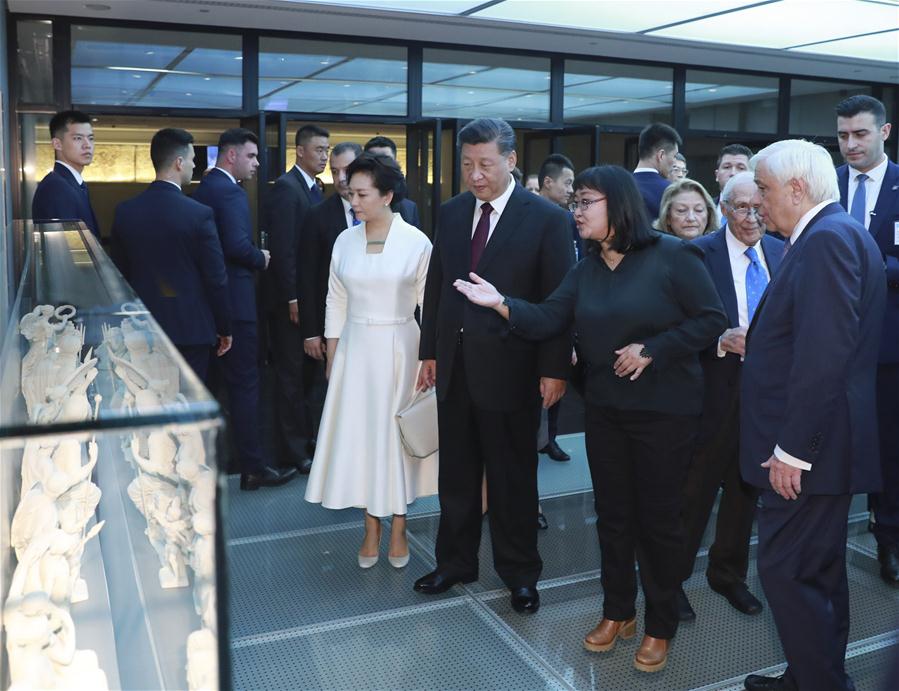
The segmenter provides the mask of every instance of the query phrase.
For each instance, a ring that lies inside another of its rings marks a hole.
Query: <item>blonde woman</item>
[[[688,178],[673,183],[665,190],[660,205],[660,215],[654,225],[657,229],[688,241],[717,230],[716,221],[715,204],[709,194],[700,183]]]

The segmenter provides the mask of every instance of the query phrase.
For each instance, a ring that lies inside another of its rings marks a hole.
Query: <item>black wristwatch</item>
[[[640,354],[639,352],[640,357],[648,359],[652,359],[652,355],[651,355],[648,350],[644,345],[641,349]]]
[[[507,308],[510,307],[510,298],[507,296],[503,296],[503,299],[501,304],[507,307]]]

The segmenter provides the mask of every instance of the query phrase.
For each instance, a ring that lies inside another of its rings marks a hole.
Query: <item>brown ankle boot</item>
[[[666,664],[670,641],[666,639],[655,638],[645,634],[640,647],[635,655],[634,665],[636,669],[645,672],[654,672],[662,670]]]
[[[615,621],[603,618],[596,628],[589,632],[583,641],[585,649],[592,652],[605,652],[611,650],[614,646],[617,638],[626,639],[632,638],[635,634],[636,627],[634,618],[626,621]]]

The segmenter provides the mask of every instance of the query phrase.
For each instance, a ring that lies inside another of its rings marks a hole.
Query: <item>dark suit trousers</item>
[[[723,482],[723,491],[718,509],[714,542],[710,548],[706,577],[711,584],[723,586],[745,583],[749,557],[749,547],[758,491],[741,480],[739,465],[739,397],[735,391],[729,402],[721,402],[728,407],[722,418],[723,423],[713,432],[712,436],[699,445],[692,460],[684,488],[683,518],[685,533],[685,549],[681,580],[686,581],[693,572],[695,560],[719,489]]]
[[[550,442],[554,441],[558,432],[558,422],[561,404],[561,400],[547,410],[548,434],[549,443]]]
[[[205,345],[176,345],[183,358],[194,371],[202,382],[208,385],[208,377],[210,361],[214,354],[215,349],[211,346]]]
[[[800,495],[797,500],[785,500],[769,489],[762,492],[758,520],[759,537],[758,568],[764,590],[774,617],[791,675],[801,689],[817,690],[852,689],[852,682],[846,674],[844,664],[849,628],[849,601],[846,563],[847,522],[851,495]]]
[[[299,327],[290,322],[288,308],[286,304],[269,313],[270,347],[274,376],[275,397],[276,435],[279,462],[281,466],[293,466],[307,457],[306,445],[310,437],[310,428],[304,394],[303,377],[304,358],[303,339]]]
[[[877,402],[880,450],[883,479],[883,492],[870,495],[871,505],[875,518],[874,532],[878,545],[889,548],[899,548],[899,364],[880,364],[877,370]]]
[[[537,528],[534,516],[538,501],[536,436],[537,430],[536,403],[511,412],[481,410],[471,399],[465,377],[464,356],[461,346],[457,348],[447,398],[438,404],[440,459],[438,483],[441,512],[436,547],[436,561],[439,569],[463,575],[477,574],[482,521],[481,504],[482,477],[486,473],[489,512],[488,517],[496,572],[509,588],[535,586],[543,569],[537,546]]]
[[[266,465],[261,445],[259,408],[260,384],[258,360],[258,344],[257,323],[253,321],[234,321],[232,325],[233,341],[231,349],[219,359],[223,378],[228,394],[231,430],[239,458],[239,465],[241,473],[255,473]]]
[[[646,602],[645,634],[668,640],[674,637],[678,624],[676,594],[679,583],[684,541],[681,513],[683,484],[694,448],[699,416],[682,416],[642,411],[626,411],[586,405],[585,441],[593,488],[602,563],[601,580],[604,593],[604,617],[618,621],[635,617],[637,592],[636,559]]]

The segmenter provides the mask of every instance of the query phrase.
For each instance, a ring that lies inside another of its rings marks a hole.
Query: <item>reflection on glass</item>
[[[806,80],[792,80],[791,85],[789,134],[836,136],[836,119],[835,108],[838,103],[849,96],[861,94],[871,95],[870,87],[858,84],[842,83]]]
[[[686,97],[688,125],[691,129],[771,133],[776,132],[779,82],[777,78],[714,72],[687,70],[686,75]]]
[[[242,107],[242,69],[241,38],[237,35],[182,32],[77,25],[72,27],[72,102],[86,106],[97,104],[123,106],[238,109]]]
[[[19,20],[17,24],[17,87],[20,100],[24,103],[53,103],[52,49],[53,31],[52,21],[47,20]]]
[[[431,49],[424,49],[422,109],[424,115],[462,118],[501,117],[511,121],[547,121],[549,117],[550,59]]]
[[[566,61],[564,85],[564,122],[615,125],[643,125],[652,122],[671,122],[673,82],[673,71],[668,68],[646,67],[582,61]]]
[[[269,111],[282,111],[405,116],[407,111],[407,50],[403,47],[338,44],[320,41],[303,41],[263,37],[260,42],[259,71],[259,109]]]

